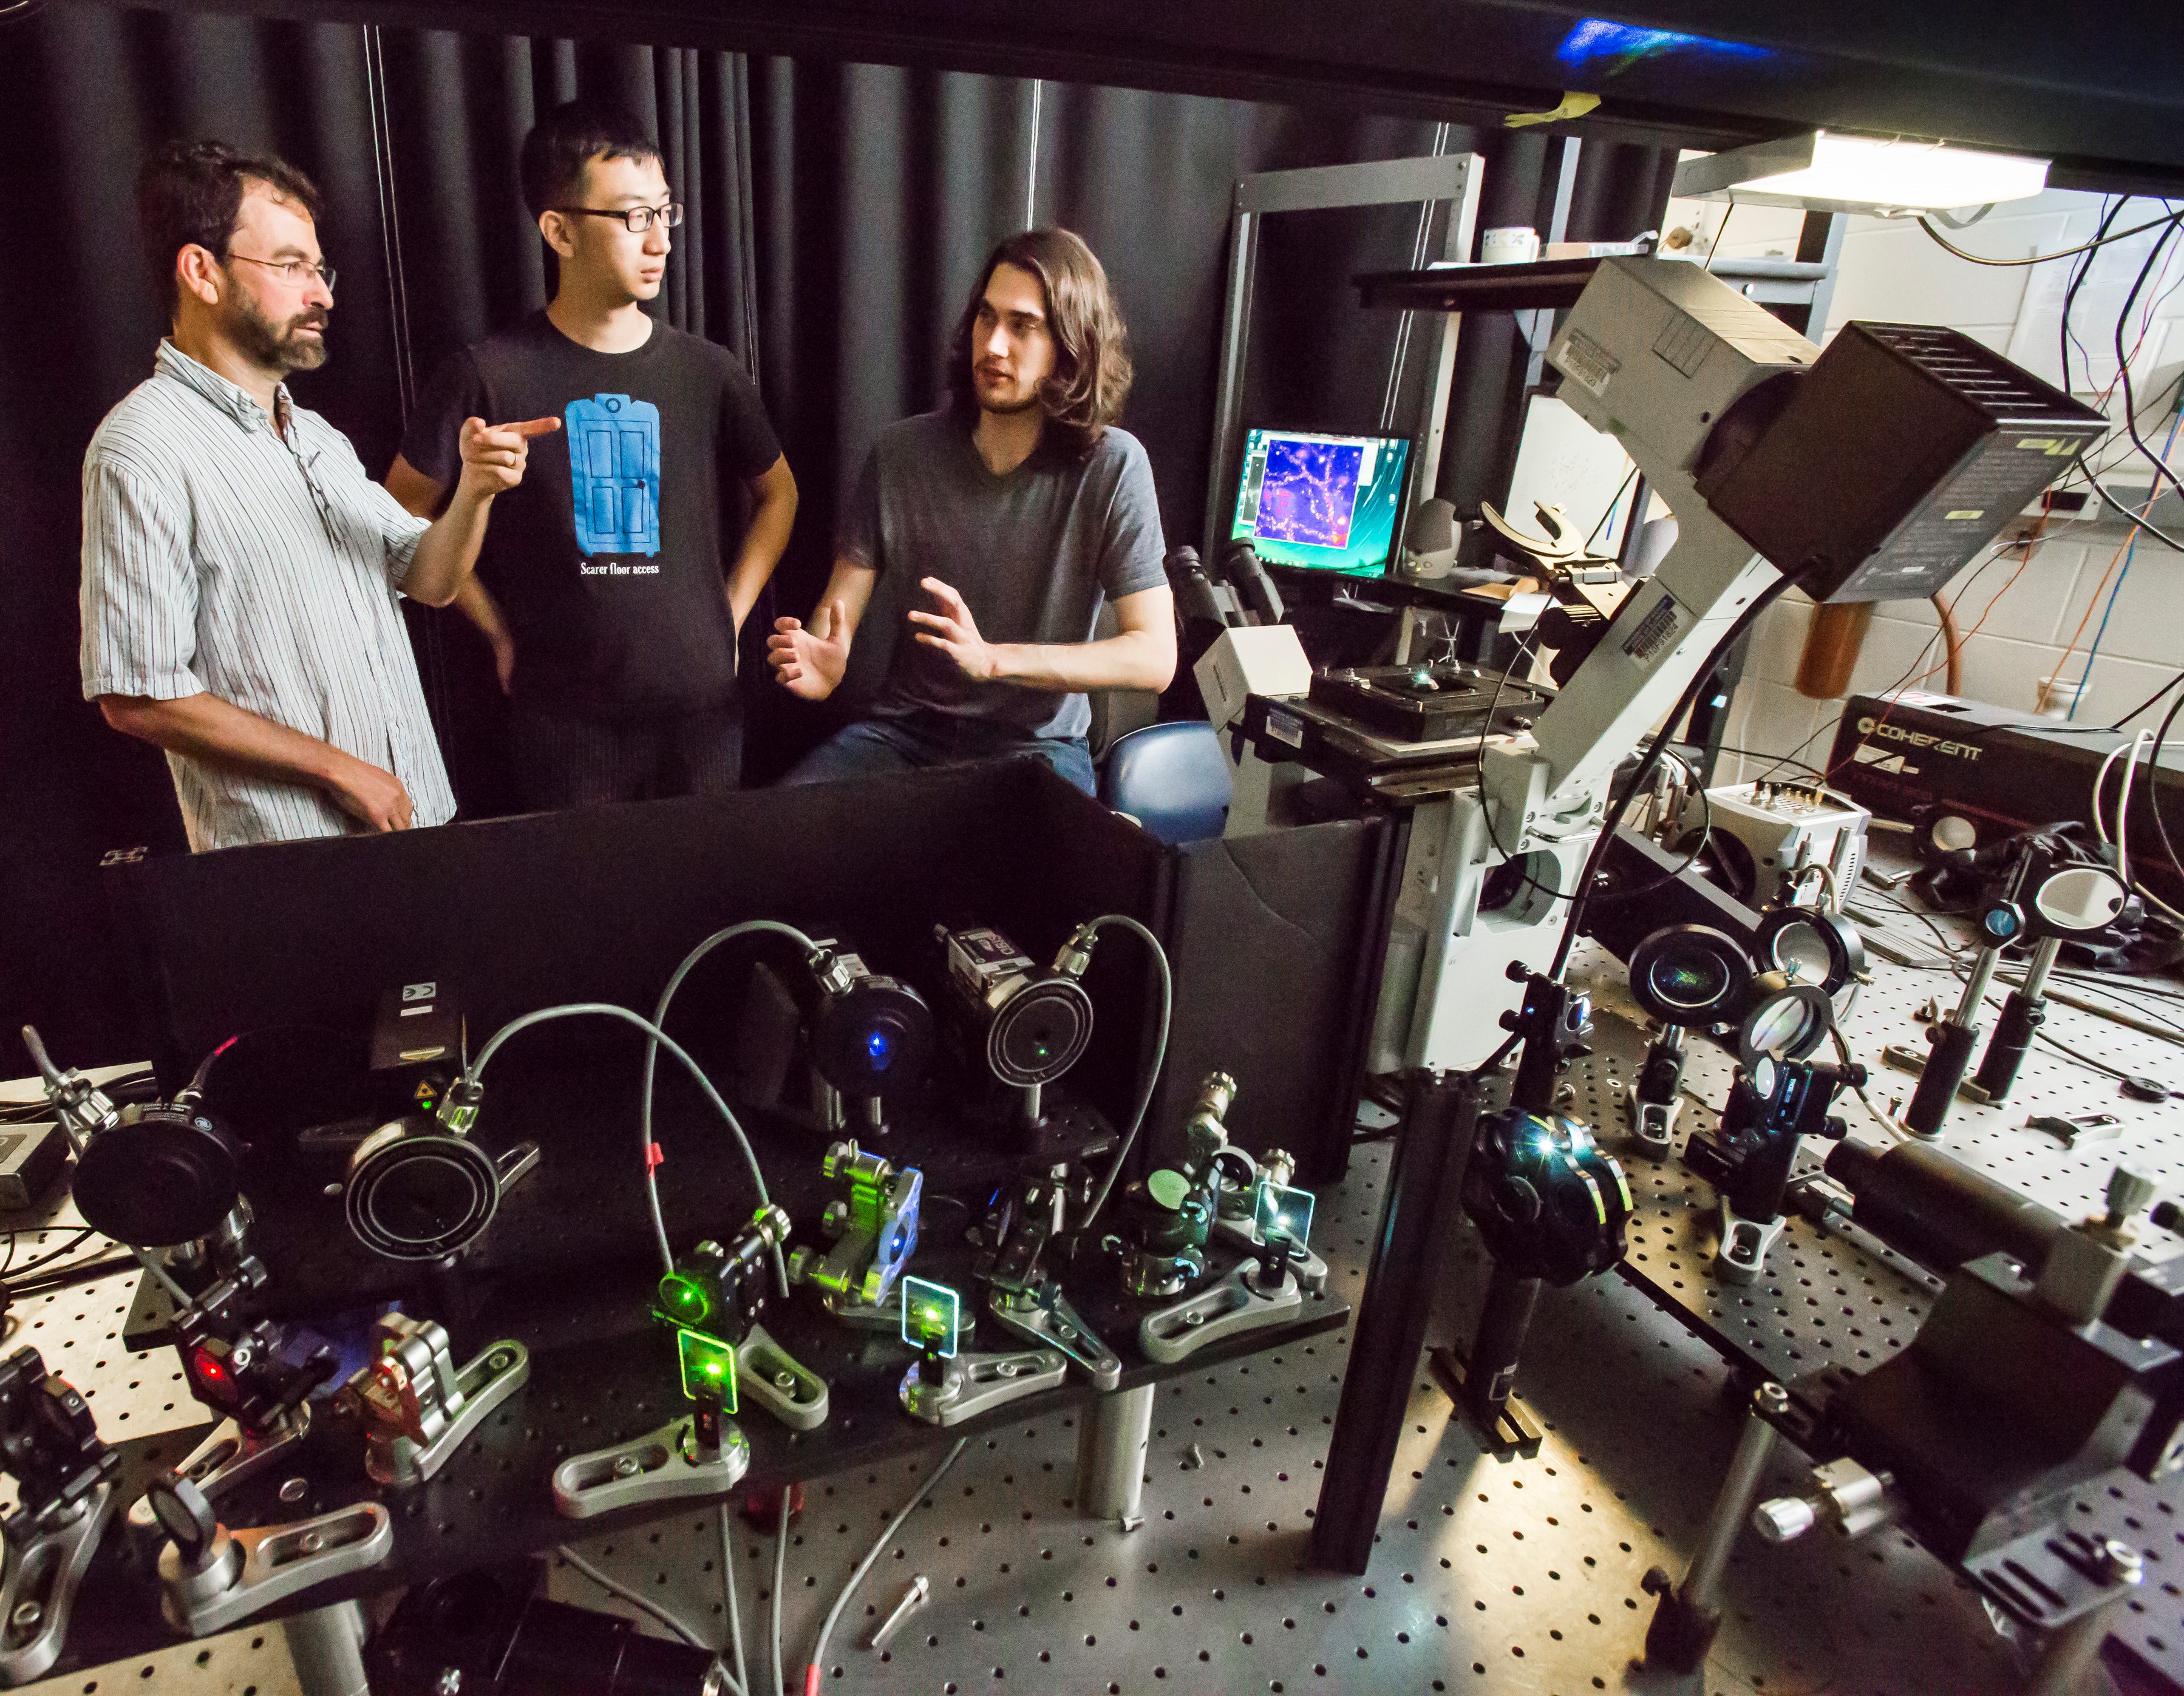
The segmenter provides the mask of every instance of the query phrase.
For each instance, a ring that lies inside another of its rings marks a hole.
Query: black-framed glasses
[[[298,259],[270,260],[231,253],[225,256],[227,260],[238,259],[264,267],[277,273],[288,286],[300,289],[308,286],[310,281],[315,279],[323,283],[330,292],[334,288],[336,271],[332,264],[315,264]]]
[[[680,226],[683,220],[684,207],[678,202],[659,207],[636,207],[625,209],[578,207],[559,207],[549,209],[567,214],[593,215],[618,220],[632,233],[645,233],[657,220],[671,229]]]

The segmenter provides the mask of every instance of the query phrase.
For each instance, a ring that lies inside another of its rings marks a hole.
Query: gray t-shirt
[[[909,418],[883,431],[861,472],[843,517],[837,553],[885,574],[899,574],[906,606],[933,610],[932,598],[916,586],[926,576],[947,582],[962,596],[983,637],[991,642],[1075,643],[1090,640],[1102,603],[1165,584],[1163,537],[1148,456],[1136,437],[1111,426],[1084,459],[1070,459],[1043,447],[1022,465],[998,477],[980,459],[966,423],[945,410]],[[872,713],[882,718],[935,712],[1018,727],[1028,737],[1082,737],[1090,721],[1086,697],[967,679],[944,652],[912,639],[913,626],[902,632]]]

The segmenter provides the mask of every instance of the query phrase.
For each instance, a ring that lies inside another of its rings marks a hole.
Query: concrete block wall
[[[2184,557],[2142,537],[2132,548],[2123,523],[2057,525],[2029,553],[2013,548],[1983,570],[1969,566],[1945,592],[1963,642],[1961,694],[1997,705],[2036,710],[2042,680],[2061,675],[2076,694],[2075,721],[2110,724],[2184,667]],[[2068,261],[2005,270],[1975,265],[1948,254],[1913,222],[1854,218],[1846,235],[1828,331],[1854,318],[1953,325],[2051,382],[2059,378],[2059,324]],[[1842,703],[1807,699],[1793,686],[1813,606],[1794,591],[1760,623],[1733,709],[1728,744],[1747,752],[1722,761],[1720,781],[1758,776],[1788,753],[1824,768]],[[2093,236],[2103,203],[2096,196],[2055,191],[2003,208],[1950,239],[1970,252],[2013,259],[2072,246]],[[1926,601],[1877,606],[1850,687],[1858,693],[1912,684],[1939,692],[1944,682],[1936,614]],[[2076,386],[2110,385],[2117,366],[2110,335],[2120,305],[2149,250],[2150,235],[2107,250],[2080,292],[2071,321],[2086,353],[2072,354]],[[2131,364],[2141,403],[2141,429],[2159,448],[2174,417],[2164,395],[2184,367],[2184,286],[2159,301]],[[1737,207],[1723,232],[1724,206],[1674,202],[1667,222],[1695,229],[1724,255],[1793,254],[1802,214],[1774,209]],[[2184,243],[2176,244],[2153,280],[2157,292],[2184,283]],[[2126,205],[2113,227],[2124,230],[2159,214],[2159,203],[2141,200]],[[2184,472],[2184,431],[2168,462]],[[2086,657],[2098,631],[2099,648],[2088,672]],[[2160,707],[2131,724],[2159,722]],[[2132,316],[2134,340],[2146,295]]]

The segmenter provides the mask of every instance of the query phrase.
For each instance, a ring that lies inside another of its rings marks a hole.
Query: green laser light
[[[902,1340],[911,1346],[949,1359],[956,1355],[961,1303],[957,1292],[949,1287],[907,1276],[901,1282],[903,1305],[901,1327]]]
[[[696,1331],[683,1329],[677,1332],[678,1360],[684,1393],[694,1400],[717,1402],[727,1414],[737,1410],[734,1351],[730,1344]]]
[[[1267,1243],[1277,1236],[1289,1237],[1301,1250],[1306,1243],[1313,1213],[1314,1197],[1308,1190],[1262,1183],[1255,1211],[1255,1222],[1258,1240]]]

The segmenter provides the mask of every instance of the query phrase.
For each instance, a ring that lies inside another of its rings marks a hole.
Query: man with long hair
[[[1164,545],[1149,461],[1139,441],[1115,425],[1131,381],[1125,331],[1098,259],[1069,231],[1040,228],[1009,237],[989,258],[963,312],[950,358],[950,403],[886,429],[866,459],[839,526],[833,571],[811,620],[777,619],[768,655],[778,681],[801,698],[823,700],[841,683],[857,626],[882,572],[905,574],[922,593],[869,714],[814,749],[787,779],[804,782],[1011,755],[1038,757],[1088,793],[1093,788],[1085,690],[1166,687],[1177,664],[1172,599],[1163,571]],[[1113,604],[1119,633],[1093,640],[1103,603]]]

